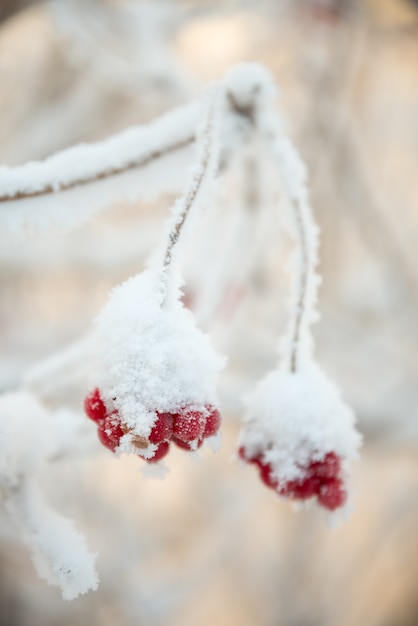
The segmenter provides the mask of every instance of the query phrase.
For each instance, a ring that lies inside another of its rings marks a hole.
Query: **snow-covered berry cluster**
[[[154,463],[165,457],[169,451],[171,441],[181,448],[187,450],[195,450],[201,447],[205,439],[215,436],[218,432],[221,422],[220,413],[214,406],[208,405],[200,409],[190,406],[183,407],[174,413],[164,412],[155,412],[156,417],[148,438],[132,435],[131,440],[133,447],[141,451],[150,448],[150,456],[139,455],[147,461]],[[108,411],[97,387],[85,398],[84,407],[87,416],[97,424],[99,441],[106,447],[114,452],[119,446],[123,436],[132,432],[121,420],[118,411],[115,409]]]
[[[102,444],[113,451],[133,453],[153,462],[160,460],[168,453],[171,442],[187,450],[197,450],[206,439],[216,436],[221,425],[216,392],[216,378],[225,361],[213,349],[207,336],[196,327],[192,313],[185,308],[179,298],[180,292],[174,294],[161,306],[161,284],[156,273],[148,270],[127,281],[113,291],[96,324],[99,356],[98,385],[85,399],[85,412],[97,425],[99,438]]]
[[[262,482],[281,496],[298,501],[317,499],[318,504],[329,510],[334,510],[344,505],[347,499],[344,465],[356,458],[361,439],[354,427],[355,419],[351,410],[342,400],[336,387],[315,364],[306,362],[297,373],[278,370],[271,372],[259,384],[247,404],[246,426],[241,436],[239,455],[243,460],[258,467]]]

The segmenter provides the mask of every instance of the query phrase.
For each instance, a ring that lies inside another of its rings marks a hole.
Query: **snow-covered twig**
[[[130,169],[141,167],[169,153],[180,149],[194,141],[196,125],[200,115],[201,103],[197,101],[172,110],[148,125],[133,127],[97,143],[80,145],[69,148],[50,157],[44,161],[32,162],[16,167],[8,167],[4,166],[0,168],[0,202],[15,200],[49,194],[112,176]]]

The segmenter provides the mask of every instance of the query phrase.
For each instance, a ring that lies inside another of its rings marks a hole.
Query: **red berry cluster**
[[[341,477],[341,462],[339,456],[334,452],[327,453],[322,461],[312,461],[304,470],[304,475],[301,479],[289,481],[284,484],[280,484],[273,474],[273,469],[271,465],[262,461],[262,453],[252,456],[248,456],[243,446],[239,450],[239,456],[248,463],[256,465],[259,469],[261,479],[266,486],[273,489],[280,495],[295,500],[305,500],[316,496],[320,505],[330,510],[334,510],[344,505],[348,496]]]
[[[163,412],[157,412],[157,417],[148,439],[132,434],[132,444],[141,449],[147,448],[150,443],[157,446],[153,456],[145,460],[149,462],[156,462],[162,459],[168,453],[171,441],[181,448],[187,450],[195,450],[203,445],[203,440],[214,435],[218,432],[221,421],[219,411],[211,405],[206,405],[204,413],[187,406],[175,413]],[[118,447],[121,437],[131,431],[122,424],[118,413],[115,409],[109,413],[100,395],[100,389],[96,388],[85,398],[84,407],[86,415],[98,425],[98,438],[103,445],[113,451]]]

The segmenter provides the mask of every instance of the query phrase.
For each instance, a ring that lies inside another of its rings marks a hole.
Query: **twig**
[[[140,158],[136,161],[129,162],[120,167],[116,167],[110,170],[101,171],[94,175],[81,179],[74,180],[69,183],[60,184],[59,187],[55,187],[50,184],[41,190],[30,192],[16,192],[12,197],[7,197],[0,195],[0,203],[44,196],[78,187],[114,176],[133,169],[143,167],[167,155],[190,145],[194,140],[194,136],[190,136],[183,140],[167,146],[164,149],[152,151],[149,155]]]
[[[138,167],[143,167],[171,153],[186,147],[194,141],[196,126],[201,110],[200,102],[196,101],[169,112],[147,125],[134,127],[96,143],[72,147],[57,153],[45,160],[14,167],[0,167],[0,202],[7,202],[42,196],[69,189],[107,178]]]
[[[290,313],[290,329],[287,337],[286,354],[290,371],[294,373],[299,369],[302,357],[310,357],[312,340],[309,327],[315,318],[315,307],[317,299],[317,287],[320,281],[315,269],[317,264],[318,240],[318,228],[308,201],[305,167],[292,143],[282,132],[280,121],[274,112],[267,113],[267,140],[272,143],[272,149],[279,167],[281,181],[287,195],[294,223],[294,230],[296,241],[296,265],[293,278],[293,289]],[[301,356],[302,350],[306,353]]]
[[[175,206],[174,219],[171,227],[168,233],[168,242],[165,250],[163,263],[162,278],[164,289],[164,302],[165,302],[168,283],[168,275],[172,260],[173,255],[173,251],[178,242],[187,218],[205,179],[210,169],[211,162],[214,156],[213,152],[214,134],[215,98],[212,96],[208,106],[207,116],[200,136],[201,152],[199,156],[199,161],[191,180],[184,194],[180,197]]]
[[[291,202],[294,212],[299,249],[300,263],[301,266],[298,279],[299,287],[299,291],[297,299],[293,336],[291,341],[290,356],[290,367],[292,372],[296,372],[298,359],[298,350],[303,319],[307,309],[306,304],[309,273],[313,263],[309,256],[309,249],[307,243],[307,235],[305,226],[302,216],[302,212],[300,202]]]

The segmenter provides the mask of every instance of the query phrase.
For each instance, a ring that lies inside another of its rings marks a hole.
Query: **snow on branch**
[[[133,127],[97,143],[89,144],[81,144],[62,151],[43,161],[27,163],[19,167],[0,167],[0,201],[30,197],[51,193],[110,176],[132,168],[143,166],[169,152],[176,150],[193,141],[195,134],[195,128],[201,107],[197,101],[168,112],[148,125]]]
[[[32,162],[16,167],[0,166],[0,217],[3,233],[18,233],[29,228],[40,231],[55,226],[66,229],[86,221],[97,210],[124,200],[147,199],[168,191],[177,191],[186,165],[179,156],[194,140],[202,103],[195,101],[169,112],[147,125],[133,127],[97,143],[74,146],[52,156],[43,161]]]

